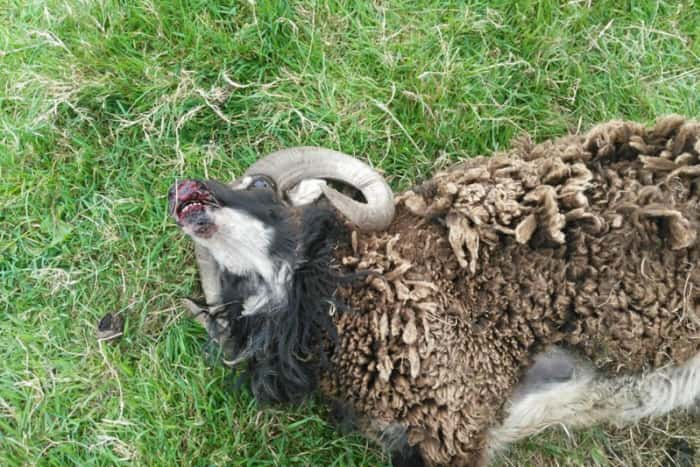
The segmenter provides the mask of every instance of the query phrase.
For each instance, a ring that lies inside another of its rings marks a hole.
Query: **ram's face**
[[[216,269],[240,276],[259,278],[268,289],[281,289],[286,277],[286,272],[296,260],[296,247],[302,233],[298,220],[299,206],[312,203],[323,195],[351,223],[364,230],[379,230],[385,228],[392,220],[394,209],[392,192],[382,177],[364,163],[346,155],[319,148],[295,148],[271,154],[256,163],[241,177],[230,184],[189,179],[175,182],[168,192],[169,213],[186,234],[190,236],[202,250],[206,250],[216,264]],[[360,202],[327,186],[326,180],[339,182],[361,194],[365,202]]]
[[[273,223],[274,212],[287,206],[277,197],[272,180],[264,176],[259,176],[254,178],[248,177],[244,186],[240,184],[234,188],[215,181],[183,180],[173,184],[168,192],[169,212],[176,222],[187,234],[196,239],[209,239],[216,235],[223,227],[247,216],[254,220],[265,223]]]

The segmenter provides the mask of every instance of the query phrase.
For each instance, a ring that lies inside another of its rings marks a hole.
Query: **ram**
[[[625,424],[693,406],[700,393],[700,276],[697,231],[700,215],[700,124],[670,115],[649,128],[632,122],[610,121],[583,133],[535,144],[523,137],[508,152],[465,160],[395,197],[381,176],[359,160],[324,148],[285,149],[261,159],[233,184],[193,180],[176,181],[169,193],[169,211],[183,231],[193,238],[205,300],[186,300],[186,306],[220,347],[225,363],[246,373],[254,396],[263,403],[295,402],[317,392],[351,425],[389,449],[396,465],[485,465],[510,443],[556,424],[574,428],[600,423]]]

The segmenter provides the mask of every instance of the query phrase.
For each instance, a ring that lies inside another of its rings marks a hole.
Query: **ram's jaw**
[[[169,210],[170,214],[183,231],[194,238],[211,238],[216,232],[218,228],[214,221],[213,213],[221,207],[212,192],[205,183],[197,180],[185,180],[176,183],[169,189]]]

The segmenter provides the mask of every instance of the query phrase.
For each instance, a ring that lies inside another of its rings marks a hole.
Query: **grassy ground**
[[[666,112],[699,116],[700,37],[698,5],[688,1],[439,1],[247,2],[199,0],[0,0],[0,464],[132,464],[363,465],[387,462],[375,448],[356,437],[339,437],[324,421],[322,409],[312,404],[289,411],[261,411],[246,393],[231,392],[225,373],[202,358],[203,333],[184,317],[177,300],[196,289],[191,247],[166,217],[165,193],[173,178],[186,175],[230,179],[260,155],[285,146],[315,143],[365,157],[385,170],[396,190],[432,170],[433,165],[502,148],[523,130],[541,139],[618,117],[650,122]],[[662,422],[616,433],[597,429],[573,435],[546,434],[522,444],[506,463],[513,465],[655,465],[663,461],[663,450],[673,438],[663,432],[699,435],[700,428],[689,419],[668,427]],[[94,324],[109,310],[126,316],[126,333],[118,346],[96,343]]]

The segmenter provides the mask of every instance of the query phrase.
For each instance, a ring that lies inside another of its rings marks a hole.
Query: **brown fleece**
[[[409,443],[418,447],[428,464],[477,465],[483,461],[487,430],[501,419],[504,405],[534,354],[548,344],[570,345],[595,361],[598,367],[612,374],[638,371],[689,358],[700,349],[700,271],[697,229],[700,218],[700,124],[675,116],[660,119],[651,129],[635,123],[614,121],[594,127],[588,133],[535,144],[523,138],[509,152],[464,161],[396,198],[397,217],[389,229],[381,233],[353,233],[353,249],[338,251],[339,261],[351,270],[376,272],[365,283],[339,291],[353,310],[337,316],[340,350],[334,358],[335,369],[323,376],[323,392],[347,401],[355,410],[379,427],[395,422],[407,426]]]

